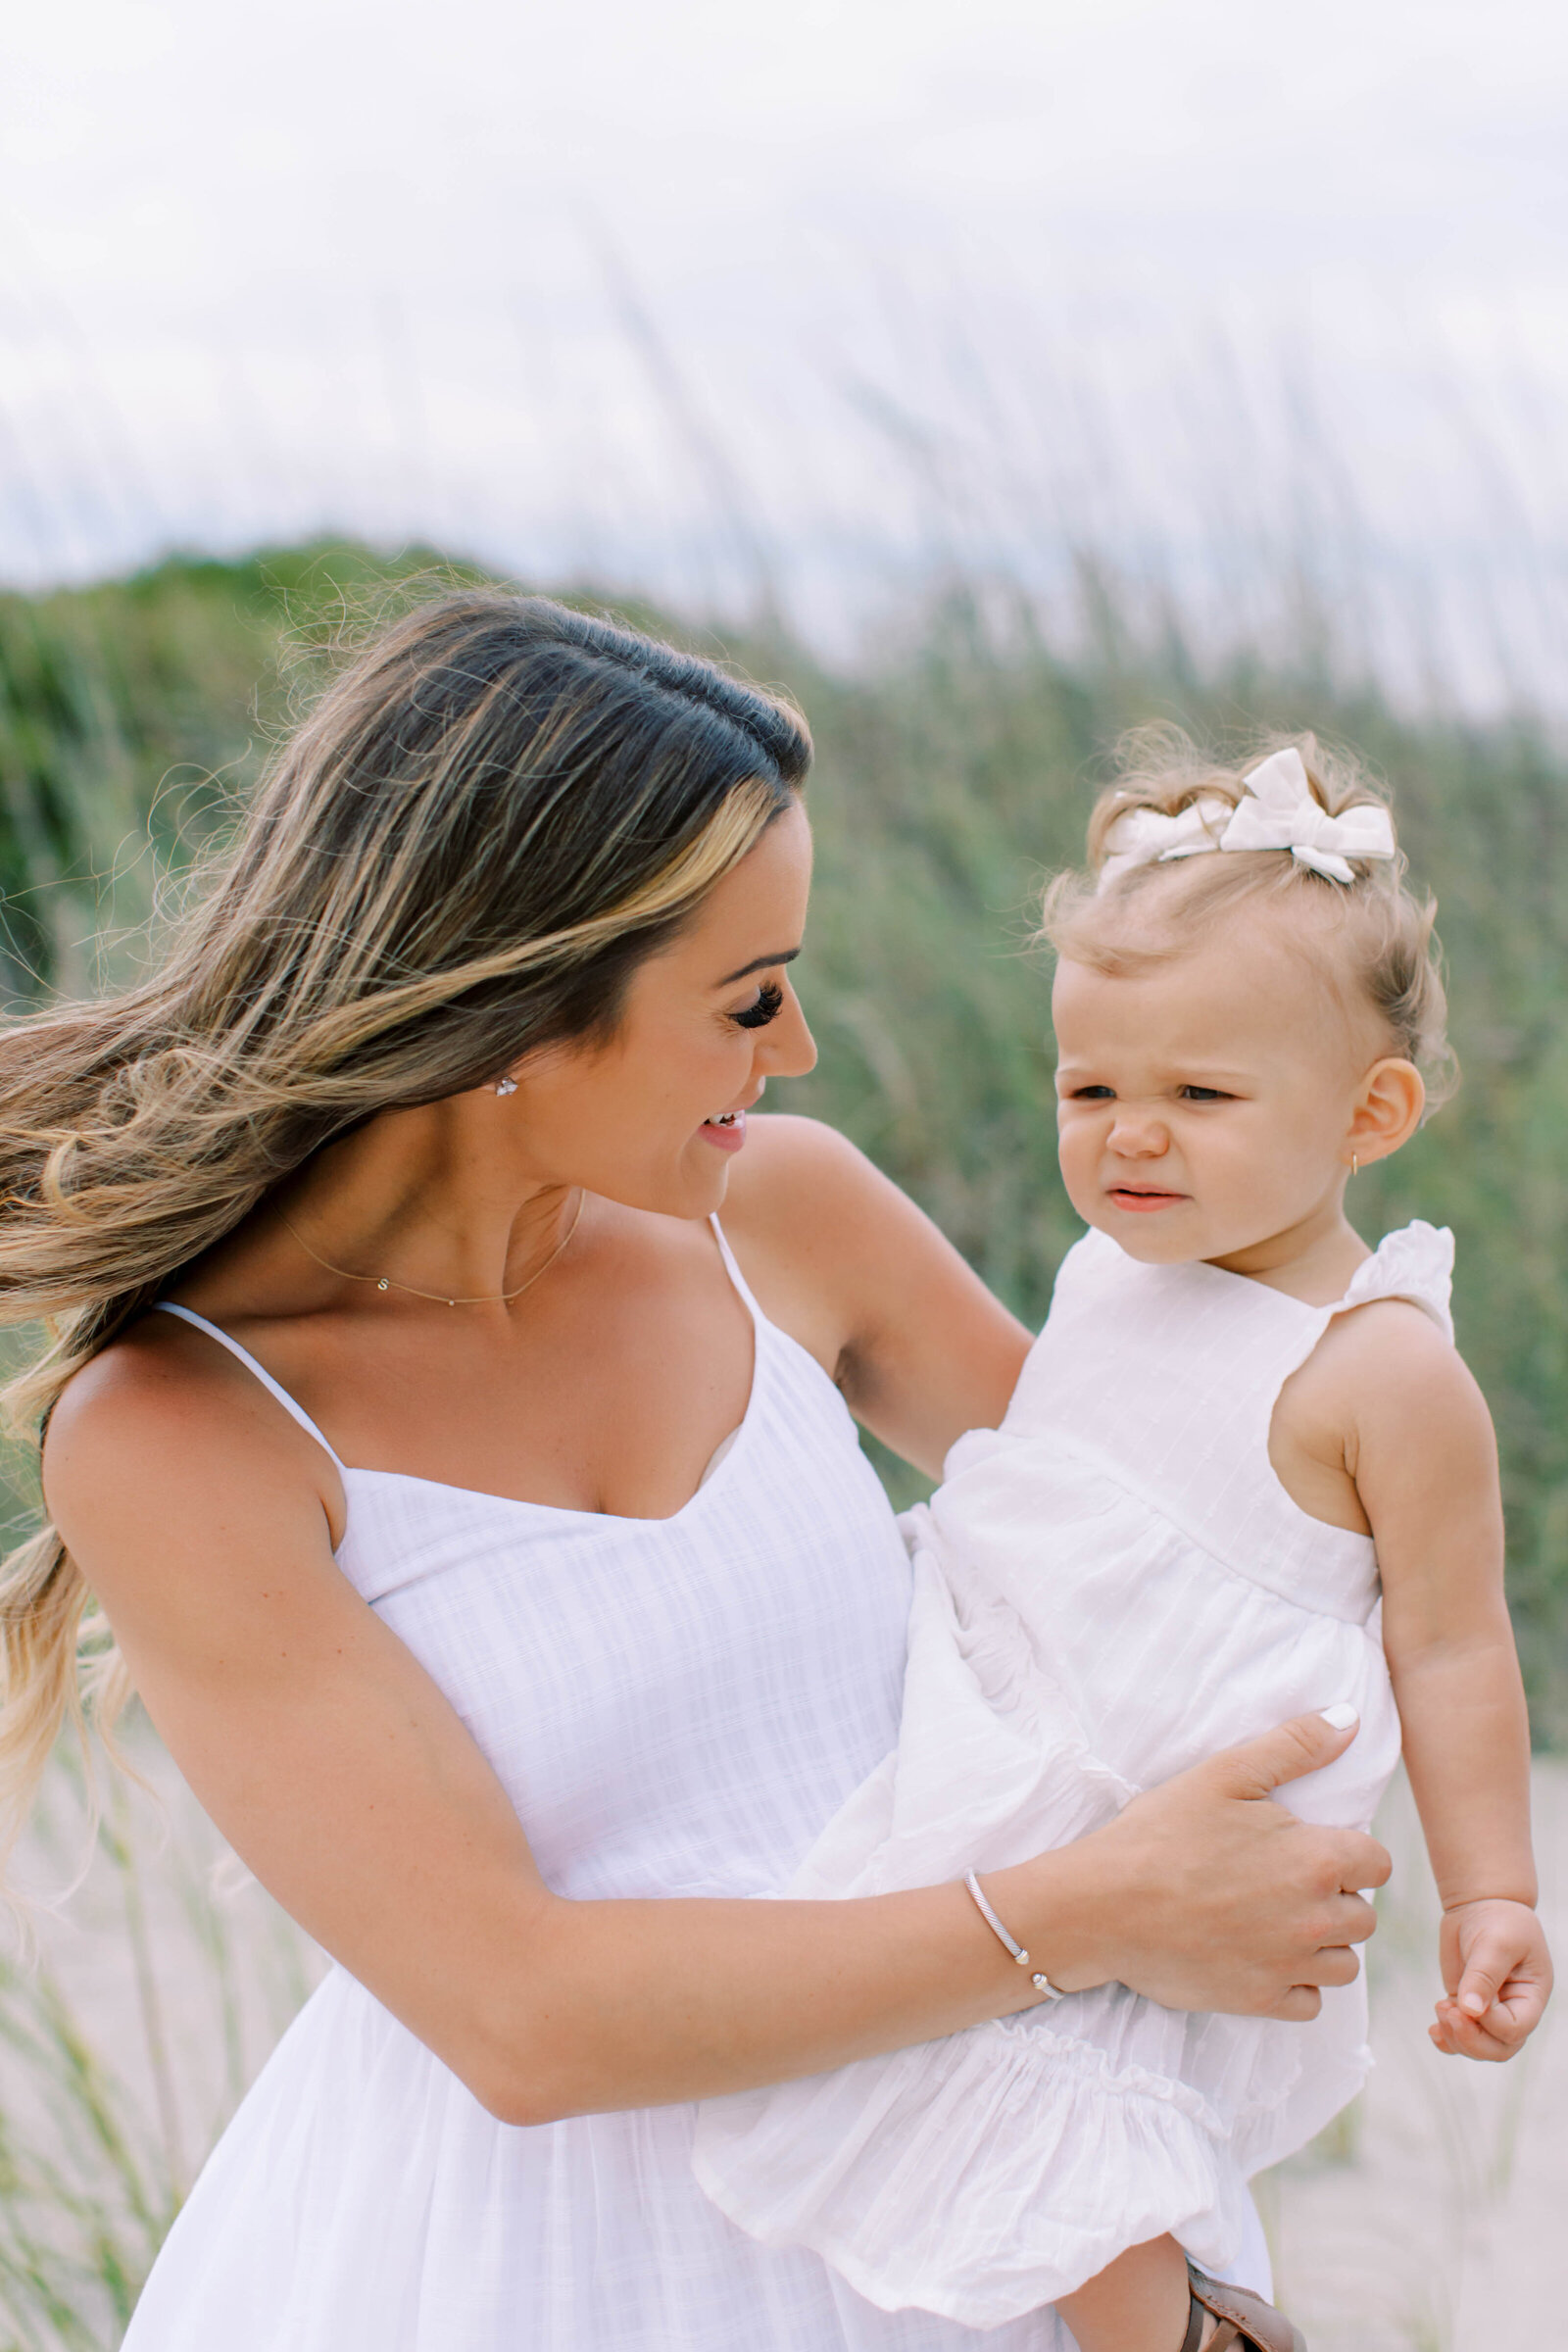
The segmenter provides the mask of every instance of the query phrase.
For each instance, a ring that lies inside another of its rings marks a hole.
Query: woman
[[[850,1416],[933,1472],[957,1433],[1003,1412],[1027,1338],[908,1201],[834,1135],[801,1120],[745,1125],[768,1079],[806,1071],[814,1054],[788,973],[803,939],[810,852],[800,788],[810,747],[795,713],[691,659],[544,603],[466,594],[415,612],[347,672],[281,757],[227,868],[155,978],[116,1004],[45,1015],[0,1045],[6,1176],[0,1269],[12,1312],[65,1318],[31,1394],[50,1413],[43,1475],[55,1525],[9,1569],[8,1772],[20,1797],[73,1689],[75,1626],[90,1589],[157,1727],[225,1837],[338,1964],[283,2040],[176,2224],[129,2334],[134,2352],[933,2352],[972,2338],[924,2315],[875,2313],[809,2257],[763,2253],[706,2206],[688,2172],[689,2102],[1010,2014],[1038,1997],[958,1886],[840,1904],[762,1902],[894,1737],[907,1592],[904,1550]],[[1309,1831],[1258,1797],[1345,1743],[1317,1717],[1148,1796],[1081,1845],[987,1878],[989,1898],[1064,1988],[1119,1978],[1173,2003],[1304,2016],[1351,1974],[1386,1862],[1370,1840]],[[998,2346],[1046,2342],[1032,2321]]]

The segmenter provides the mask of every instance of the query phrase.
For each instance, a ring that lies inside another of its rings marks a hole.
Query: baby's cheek
[[[1088,1215],[1088,1204],[1093,1197],[1092,1179],[1098,1152],[1094,1142],[1064,1123],[1058,1138],[1058,1162],[1063,1183],[1079,1214]]]

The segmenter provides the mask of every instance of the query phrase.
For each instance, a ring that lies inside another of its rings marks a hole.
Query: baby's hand
[[[1437,2004],[1437,2021],[1428,2032],[1441,2053],[1499,2062],[1514,2056],[1539,2022],[1553,1985],[1552,1964],[1537,1913],[1524,1903],[1499,1898],[1468,1901],[1444,1913],[1439,1953],[1447,1996]]]

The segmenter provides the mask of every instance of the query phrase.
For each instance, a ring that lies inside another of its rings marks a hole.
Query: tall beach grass
[[[1047,973],[1029,942],[1041,875],[1079,854],[1087,810],[1112,742],[1128,724],[1169,717],[1223,748],[1266,728],[1309,727],[1353,744],[1390,782],[1416,875],[1440,896],[1464,1089],[1403,1155],[1359,1180],[1353,1208],[1368,1239],[1415,1214],[1456,1228],[1459,1337],[1491,1398],[1502,1442],[1515,1614],[1543,1745],[1568,1741],[1568,1199],[1559,1171],[1567,1149],[1568,755],[1527,714],[1483,723],[1423,716],[1346,677],[1310,625],[1285,654],[1200,662],[1170,615],[1123,600],[1102,566],[1084,566],[1072,631],[1055,637],[1027,597],[999,585],[954,579],[843,669],[768,626],[687,633],[702,649],[791,689],[809,713],[820,752],[810,791],[820,870],[800,988],[822,1048],[818,1072],[777,1096],[841,1125],[916,1196],[1027,1321],[1038,1323],[1075,1224],[1055,1178]],[[0,2352],[70,2352],[117,2343],[140,2278],[217,2129],[311,1979],[316,1958],[256,1891],[213,1879],[220,1857],[194,1809],[144,1740],[142,1754],[169,1802],[167,1821],[134,1789],[111,1807],[85,1889],[45,1925],[42,1971],[0,1969]],[[322,651],[386,604],[450,576],[440,565],[327,545],[232,564],[172,563],[127,582],[0,603],[0,987],[16,1005],[134,969],[149,920],[229,820]],[[1287,2269],[1305,2260],[1294,2217],[1313,2213],[1330,2231],[1369,2209],[1405,2126],[1375,2103],[1355,2128],[1286,2178],[1274,2201]],[[1322,2323],[1330,2346],[1460,2349],[1463,2278],[1412,2313],[1391,2291],[1374,2326],[1329,2295]],[[1407,2110],[1427,2096],[1405,2028],[1430,1996],[1430,1951],[1401,1931],[1386,1940],[1377,1996]],[[62,1758],[28,1859],[38,1885],[62,1884],[81,1818],[79,1790]],[[1562,2083],[1534,2053],[1519,2096],[1538,2105]],[[1393,1923],[1418,1915],[1420,1867],[1411,1859]],[[34,1506],[24,1468],[13,1465],[13,1511]],[[917,1491],[909,1472],[882,1463],[898,1499]]]

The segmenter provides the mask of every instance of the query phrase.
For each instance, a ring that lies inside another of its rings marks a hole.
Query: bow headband
[[[1296,860],[1325,877],[1348,886],[1355,878],[1349,859],[1392,859],[1396,852],[1389,810],[1380,804],[1360,804],[1333,816],[1314,799],[1299,752],[1289,747],[1268,757],[1246,775],[1244,797],[1235,805],[1216,795],[1202,795],[1173,816],[1146,808],[1129,809],[1110,826],[1100,881],[1102,891],[1133,868],[1215,851],[1289,850]]]

